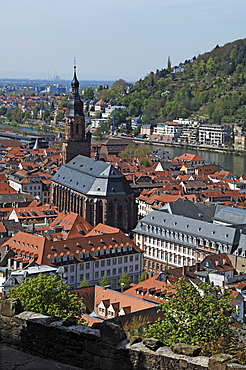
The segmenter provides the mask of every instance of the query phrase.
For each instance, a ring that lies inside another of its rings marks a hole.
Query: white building
[[[220,145],[224,144],[226,132],[225,127],[217,125],[200,125],[198,131],[199,143],[201,144],[214,145]]]
[[[183,128],[183,124],[173,122],[171,123],[158,123],[157,125],[154,129],[153,135],[161,136],[162,137],[167,141],[171,141],[175,140],[179,137],[182,132]]]

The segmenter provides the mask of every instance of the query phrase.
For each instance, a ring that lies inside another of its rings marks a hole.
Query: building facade
[[[61,166],[57,173],[52,177],[51,196],[51,202],[58,207],[59,211],[71,211],[77,213],[87,220],[93,226],[101,223],[119,228],[125,232],[129,232],[135,227],[137,220],[137,205],[135,201],[135,195],[124,175],[110,164],[82,156],[78,155],[68,163]]]
[[[172,208],[173,204],[168,204],[158,211],[154,211],[149,214],[138,222],[137,226],[134,230],[135,234],[135,242],[144,252],[144,267],[149,273],[154,274],[164,270],[169,266],[177,267],[186,265],[189,266],[204,259],[209,254],[228,253],[238,255],[245,256],[245,248],[240,240],[245,240],[244,227],[243,225],[246,219],[246,212],[232,207],[226,207],[218,208],[212,220],[199,208],[196,211],[189,201],[180,200],[175,202],[181,209],[177,211],[178,207]],[[231,225],[229,221],[233,219],[236,222],[240,220],[241,228],[237,225]]]

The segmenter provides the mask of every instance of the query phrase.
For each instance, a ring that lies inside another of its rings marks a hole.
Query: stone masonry
[[[231,356],[225,355],[217,355],[212,358],[197,356],[199,349],[185,346],[171,348],[163,346],[161,342],[153,339],[142,341],[136,341],[134,345],[129,343],[119,321],[113,320],[97,323],[90,327],[79,324],[74,324],[73,320],[65,321],[31,312],[22,311],[18,300],[0,299],[0,326],[1,334],[0,341],[3,343],[25,352],[80,368],[90,370],[180,370],[184,369],[195,370],[227,370],[231,369],[238,370],[246,368],[235,363]],[[188,352],[191,356],[184,354]]]

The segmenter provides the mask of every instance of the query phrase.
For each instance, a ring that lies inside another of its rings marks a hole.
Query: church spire
[[[71,83],[71,88],[70,95],[68,99],[67,110],[65,117],[65,139],[63,143],[62,149],[63,163],[66,163],[79,154],[90,157],[90,150],[91,138],[90,134],[86,134],[85,129],[85,118],[83,110],[83,103],[80,97],[79,92],[79,82],[77,78],[76,69],[76,60],[74,63],[74,72],[73,79]]]
[[[71,83],[71,93],[68,102],[68,111],[66,116],[71,118],[80,116],[80,117],[84,116],[83,109],[83,104],[80,98],[79,93],[79,82],[77,78],[76,69],[76,65],[74,65],[74,74],[73,79]]]

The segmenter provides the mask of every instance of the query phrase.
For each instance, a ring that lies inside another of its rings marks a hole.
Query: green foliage
[[[87,100],[93,100],[94,98],[94,90],[92,88],[88,88],[86,89],[85,90],[83,96],[84,99]]]
[[[4,116],[6,114],[7,110],[8,109],[4,106],[3,105],[0,109],[0,116],[3,115]]]
[[[171,64],[171,60],[169,55],[167,65],[167,71],[170,72],[171,72],[172,69]]]
[[[100,280],[99,285],[101,286],[105,286],[110,285],[110,281],[106,274],[104,274],[104,277]]]
[[[101,140],[104,136],[105,133],[109,133],[110,127],[111,126],[107,123],[103,123],[105,124],[102,124],[97,128],[95,132],[95,137],[96,135],[97,139]]]
[[[26,281],[24,281],[22,285],[12,288],[10,292],[10,298],[19,298],[24,309],[28,311],[37,312],[45,315],[56,316],[63,318],[65,318],[72,316],[80,317],[82,314],[82,300],[76,295],[69,292],[68,286],[64,284],[58,276],[51,276],[40,274],[38,276]]]
[[[119,157],[122,158],[127,158],[140,157],[144,157],[149,154],[151,153],[151,151],[148,145],[142,144],[138,146],[138,145],[134,143],[135,144],[129,144],[123,151],[119,153]]]
[[[140,282],[145,281],[148,275],[146,271],[143,271],[140,276],[139,280],[138,281]]]
[[[64,113],[63,112],[59,112],[57,113],[55,118],[56,122],[62,121],[64,118]]]
[[[63,97],[62,97],[59,105],[60,109],[67,108],[67,104],[68,98],[67,96]]]
[[[52,141],[50,144],[50,148],[62,148],[62,141]]]
[[[236,336],[238,335],[227,336],[222,334],[219,338],[216,338],[207,343],[206,342],[200,343],[199,344],[202,348],[201,355],[207,356],[209,357],[215,354],[224,353],[231,355],[241,364],[246,364],[246,349],[245,344]]]
[[[127,289],[130,285],[130,280],[131,280],[129,275],[125,272],[120,276],[119,280],[119,284],[123,289],[123,290]]]
[[[89,286],[89,282],[85,279],[84,280],[80,282],[79,287],[85,287]]]
[[[118,105],[126,105],[129,116],[136,116],[142,114],[142,123],[154,123],[163,122],[181,117],[185,118],[192,117],[199,120],[203,119],[203,123],[219,124],[236,122],[243,125],[246,121],[246,104],[245,100],[246,78],[246,39],[245,39],[226,44],[224,47],[216,47],[210,52],[202,54],[181,64],[185,66],[184,72],[174,74],[169,56],[166,69],[159,70],[150,73],[144,78],[136,82],[133,88],[128,93],[124,87],[124,81],[111,88],[109,92],[110,97],[115,99]]]
[[[140,162],[140,165],[144,165],[146,167],[151,167],[151,164],[147,158],[142,158]]]
[[[130,322],[128,321],[124,324],[123,328],[127,336],[127,338],[130,338],[134,336],[144,337],[145,329],[149,321],[148,318],[141,315],[137,316],[138,315],[134,316],[133,316],[131,321]]]
[[[202,342],[210,342],[211,340],[220,338],[222,334],[232,338],[233,332],[229,324],[232,315],[235,311],[231,304],[231,299],[229,298],[227,290],[219,291],[217,287],[214,287],[206,283],[200,283],[197,288],[191,284],[187,285],[183,277],[172,286],[174,293],[166,294],[167,303],[160,303],[160,310],[164,314],[164,319],[158,319],[154,324],[149,326],[147,330],[146,336],[160,339],[167,345],[181,342],[196,345]]]

